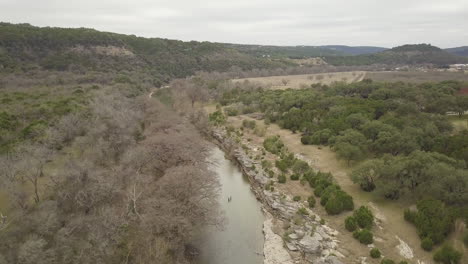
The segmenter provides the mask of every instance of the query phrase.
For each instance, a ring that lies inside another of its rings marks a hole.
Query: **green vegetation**
[[[263,143],[264,148],[269,152],[270,152],[274,154],[278,154],[284,149],[284,145],[280,139],[280,137],[278,136],[273,136],[265,139]]]
[[[433,258],[436,262],[446,264],[459,264],[461,259],[462,254],[456,250],[451,246],[447,245],[443,245],[440,249],[436,251]]]
[[[355,56],[329,56],[324,59],[332,65],[369,65],[376,64],[397,65],[432,64],[443,66],[444,65],[459,63],[463,63],[468,61],[466,58],[455,55],[428,44],[419,44],[415,45],[407,45],[396,47],[392,49],[372,54],[367,54]]]
[[[357,229],[358,226],[357,225],[356,219],[352,216],[350,216],[345,219],[345,227],[348,231],[353,232]]]
[[[286,183],[286,176],[284,174],[280,174],[279,176],[278,174],[278,183]]]
[[[353,216],[357,223],[359,227],[367,229],[369,229],[372,227],[374,218],[372,212],[365,206],[361,206],[360,208],[354,211]]]
[[[272,60],[247,55],[221,44],[194,41],[188,42],[156,38],[147,38],[104,32],[83,28],[76,29],[47,27],[43,28],[35,27],[28,24],[18,24],[0,23],[1,46],[0,63],[4,71],[25,71],[38,68],[42,69],[64,71],[70,70],[113,71],[143,71],[149,73],[154,84],[158,86],[174,77],[183,77],[191,75],[198,71],[226,71],[235,66],[246,71],[257,68],[275,68],[288,66],[294,64],[285,60]]]
[[[361,243],[366,245],[374,243],[373,242],[373,233],[370,231],[366,229],[362,229],[362,230],[353,232],[353,237],[359,241]]]
[[[213,123],[213,124],[218,126],[224,124],[226,122],[226,118],[222,112],[222,111],[219,110],[214,112],[209,115],[209,121]]]
[[[380,263],[381,264],[395,264],[395,262],[393,260],[387,258],[383,259]]]
[[[293,199],[293,201],[300,201],[301,200],[301,196],[294,196]]]
[[[370,251],[370,256],[375,259],[378,258],[382,257],[381,256],[381,253],[379,249],[375,248],[372,248]]]
[[[444,81],[437,83],[384,83],[365,80],[361,82],[348,84],[338,83],[330,86],[317,84],[308,89],[290,90],[265,90],[260,87],[245,89],[240,87],[226,91],[222,96],[224,104],[241,103],[265,114],[265,118],[283,128],[302,133],[302,144],[320,144],[330,146],[339,156],[350,164],[357,163],[351,174],[352,180],[364,190],[390,200],[406,199],[419,200],[430,198],[439,202],[431,202],[429,207],[442,211],[445,219],[438,219],[436,211],[434,217],[422,217],[430,211],[420,213],[415,223],[422,239],[429,237],[435,245],[441,243],[451,229],[450,227],[455,217],[463,217],[468,220],[468,174],[467,167],[468,131],[454,131],[450,119],[446,116],[447,112],[461,113],[468,110],[468,97],[460,97],[455,94],[465,85],[456,81]],[[353,200],[344,194],[340,188],[333,183],[332,176],[318,172],[317,174],[303,174],[314,190],[314,194],[321,199],[320,203],[326,208],[328,213],[333,214],[349,209],[346,202]],[[277,164],[280,170],[288,172],[293,164],[283,157]],[[424,219],[431,219],[438,222],[431,223]]]
[[[441,243],[453,228],[454,217],[451,211],[440,201],[432,199],[425,199],[427,200],[422,200],[417,203],[417,211],[405,210],[405,219],[415,225],[422,240],[421,246],[426,250],[432,249],[433,244],[437,244]]]
[[[307,200],[309,207],[310,208],[314,208],[315,206],[316,201],[314,196],[309,196]],[[468,234],[467,236],[465,236],[467,239],[465,240],[468,240]]]

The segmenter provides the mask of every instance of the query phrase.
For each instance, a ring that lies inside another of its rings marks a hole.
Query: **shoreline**
[[[332,264],[343,264],[342,259],[346,257],[340,252],[338,246],[340,242],[337,239],[338,231],[331,228],[326,225],[321,223],[321,218],[305,204],[307,202],[294,202],[291,196],[275,191],[266,190],[265,187],[271,179],[266,174],[261,167],[258,161],[252,160],[242,148],[239,144],[232,140],[227,134],[223,128],[215,128],[210,131],[212,142],[220,148],[228,159],[236,163],[241,172],[248,177],[251,186],[250,187],[257,199],[261,204],[262,210],[266,218],[263,225],[264,243],[264,264],[295,263]],[[288,232],[282,236],[274,232],[274,227],[275,223],[288,223],[290,227]],[[292,219],[297,216],[298,210],[303,208],[307,211],[308,215],[301,215],[302,223],[296,223]]]

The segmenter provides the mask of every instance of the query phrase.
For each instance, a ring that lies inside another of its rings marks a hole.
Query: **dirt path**
[[[321,147],[309,145],[303,145],[300,140],[300,134],[295,134],[288,130],[282,129],[275,124],[268,125],[266,136],[275,135],[279,135],[290,151],[296,154],[300,154],[307,159],[311,161],[315,169],[326,172],[331,172],[343,190],[352,195],[357,206],[364,205],[371,207],[380,223],[373,229],[376,239],[375,245],[387,256],[399,261],[404,259],[399,252],[398,246],[405,248],[401,241],[406,242],[412,250],[414,254],[414,258],[410,259],[412,263],[418,263],[418,259],[426,264],[433,263],[431,254],[422,250],[420,246],[420,240],[414,227],[403,219],[403,211],[408,205],[376,198],[372,194],[361,191],[359,187],[352,182],[348,175],[351,169],[343,162],[337,159],[335,153],[327,147]],[[329,217],[323,212],[324,218],[335,228],[345,235],[341,237],[349,251],[355,251],[368,254],[368,249],[354,240],[349,232],[344,229],[343,224],[344,218],[350,213]],[[229,122],[237,127],[241,124],[242,120],[252,118],[245,116],[229,117]],[[300,195],[298,188],[292,187],[288,187],[287,191],[295,195]],[[368,258],[366,263],[380,263]],[[258,139],[250,142],[254,144],[261,144]],[[263,124],[263,121],[256,122]]]

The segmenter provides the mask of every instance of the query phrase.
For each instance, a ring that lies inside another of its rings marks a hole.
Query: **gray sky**
[[[286,45],[322,45],[333,44],[356,45],[370,45],[390,47],[411,43],[429,43],[443,48],[468,45],[468,0],[290,0],[286,1],[264,0],[126,0],[0,0],[0,21],[15,23],[29,23],[37,26],[86,27],[101,30],[148,37],[160,37],[173,39],[255,44]]]

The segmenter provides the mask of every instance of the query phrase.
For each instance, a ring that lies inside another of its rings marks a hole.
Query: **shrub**
[[[235,107],[226,107],[225,109],[224,107],[224,112],[225,112],[227,116],[237,116],[239,113],[238,109]]]
[[[410,264],[406,261],[400,261],[399,264]]]
[[[309,213],[306,208],[302,207],[300,208],[299,208],[297,213],[303,215],[309,215]]]
[[[286,176],[284,174],[280,174],[278,177],[278,182],[281,183],[286,183]]]
[[[297,174],[302,174],[309,170],[310,168],[307,162],[303,161],[304,160],[295,159],[295,160],[292,166],[292,171]]]
[[[357,210],[355,211],[353,215],[356,220],[357,224],[362,228],[368,228],[370,229],[372,227],[374,218],[372,212],[366,206],[362,206]]]
[[[315,206],[316,201],[314,197],[315,196],[309,196],[307,200],[308,204],[310,208],[314,208]]]
[[[427,237],[423,239],[421,243],[421,247],[426,251],[431,251],[434,245],[433,240],[428,237]]]
[[[375,248],[372,248],[370,251],[370,256],[373,258],[379,258],[381,257],[381,253],[379,249]]]
[[[404,214],[404,219],[409,222],[412,223],[414,223],[417,213],[409,209],[405,209]]]
[[[373,236],[372,232],[366,229],[362,229],[364,230],[356,231],[353,233],[353,237],[359,241],[361,243],[367,245],[373,243]]]
[[[443,241],[445,237],[449,234],[453,226],[453,218],[451,212],[445,207],[444,203],[438,200],[430,199],[426,200],[422,200],[417,203],[418,210],[415,214],[414,219],[414,224],[418,230],[418,233],[421,238],[425,238],[427,237],[431,238],[435,245]]]
[[[460,263],[460,261],[462,254],[449,245],[444,245],[438,250],[436,252],[433,257],[433,259],[437,262],[438,262],[446,264],[456,264]]]
[[[385,258],[387,259],[383,259],[380,263],[381,264],[395,264],[395,262],[393,260],[389,259]]]
[[[297,174],[292,174],[290,177],[291,180],[295,181],[299,180],[299,175]]]
[[[354,209],[354,205],[352,197],[343,191],[339,189],[335,189],[337,190],[331,192],[331,193],[328,197],[327,201],[325,205],[325,209],[329,215],[335,215],[340,213],[346,210],[352,210]]]
[[[279,136],[271,136],[273,137],[269,137],[264,140],[263,145],[266,150],[274,154],[278,154],[283,150],[284,146],[284,145],[280,139]]]
[[[325,220],[323,218],[320,220],[320,224],[323,225],[325,224]]]
[[[254,120],[246,120],[244,119],[242,123],[242,125],[244,128],[253,129],[256,127],[256,121]]]
[[[261,164],[263,169],[270,169],[272,167],[272,163],[270,161],[266,160],[262,160]]]
[[[209,115],[209,121],[213,123],[215,125],[220,125],[225,123],[226,122],[226,118],[221,111],[217,110],[219,111],[213,112],[213,113]]]
[[[463,237],[463,241],[466,247],[467,246],[468,248],[468,232],[465,232],[464,236]]]
[[[352,232],[356,230],[357,228],[357,223],[354,217],[350,216],[345,219],[345,227],[348,231]]]
[[[294,196],[293,199],[293,201],[300,201],[301,200],[301,196]]]
[[[263,126],[256,126],[254,130],[254,134],[260,137],[261,137],[265,136],[266,132],[266,128]]]

